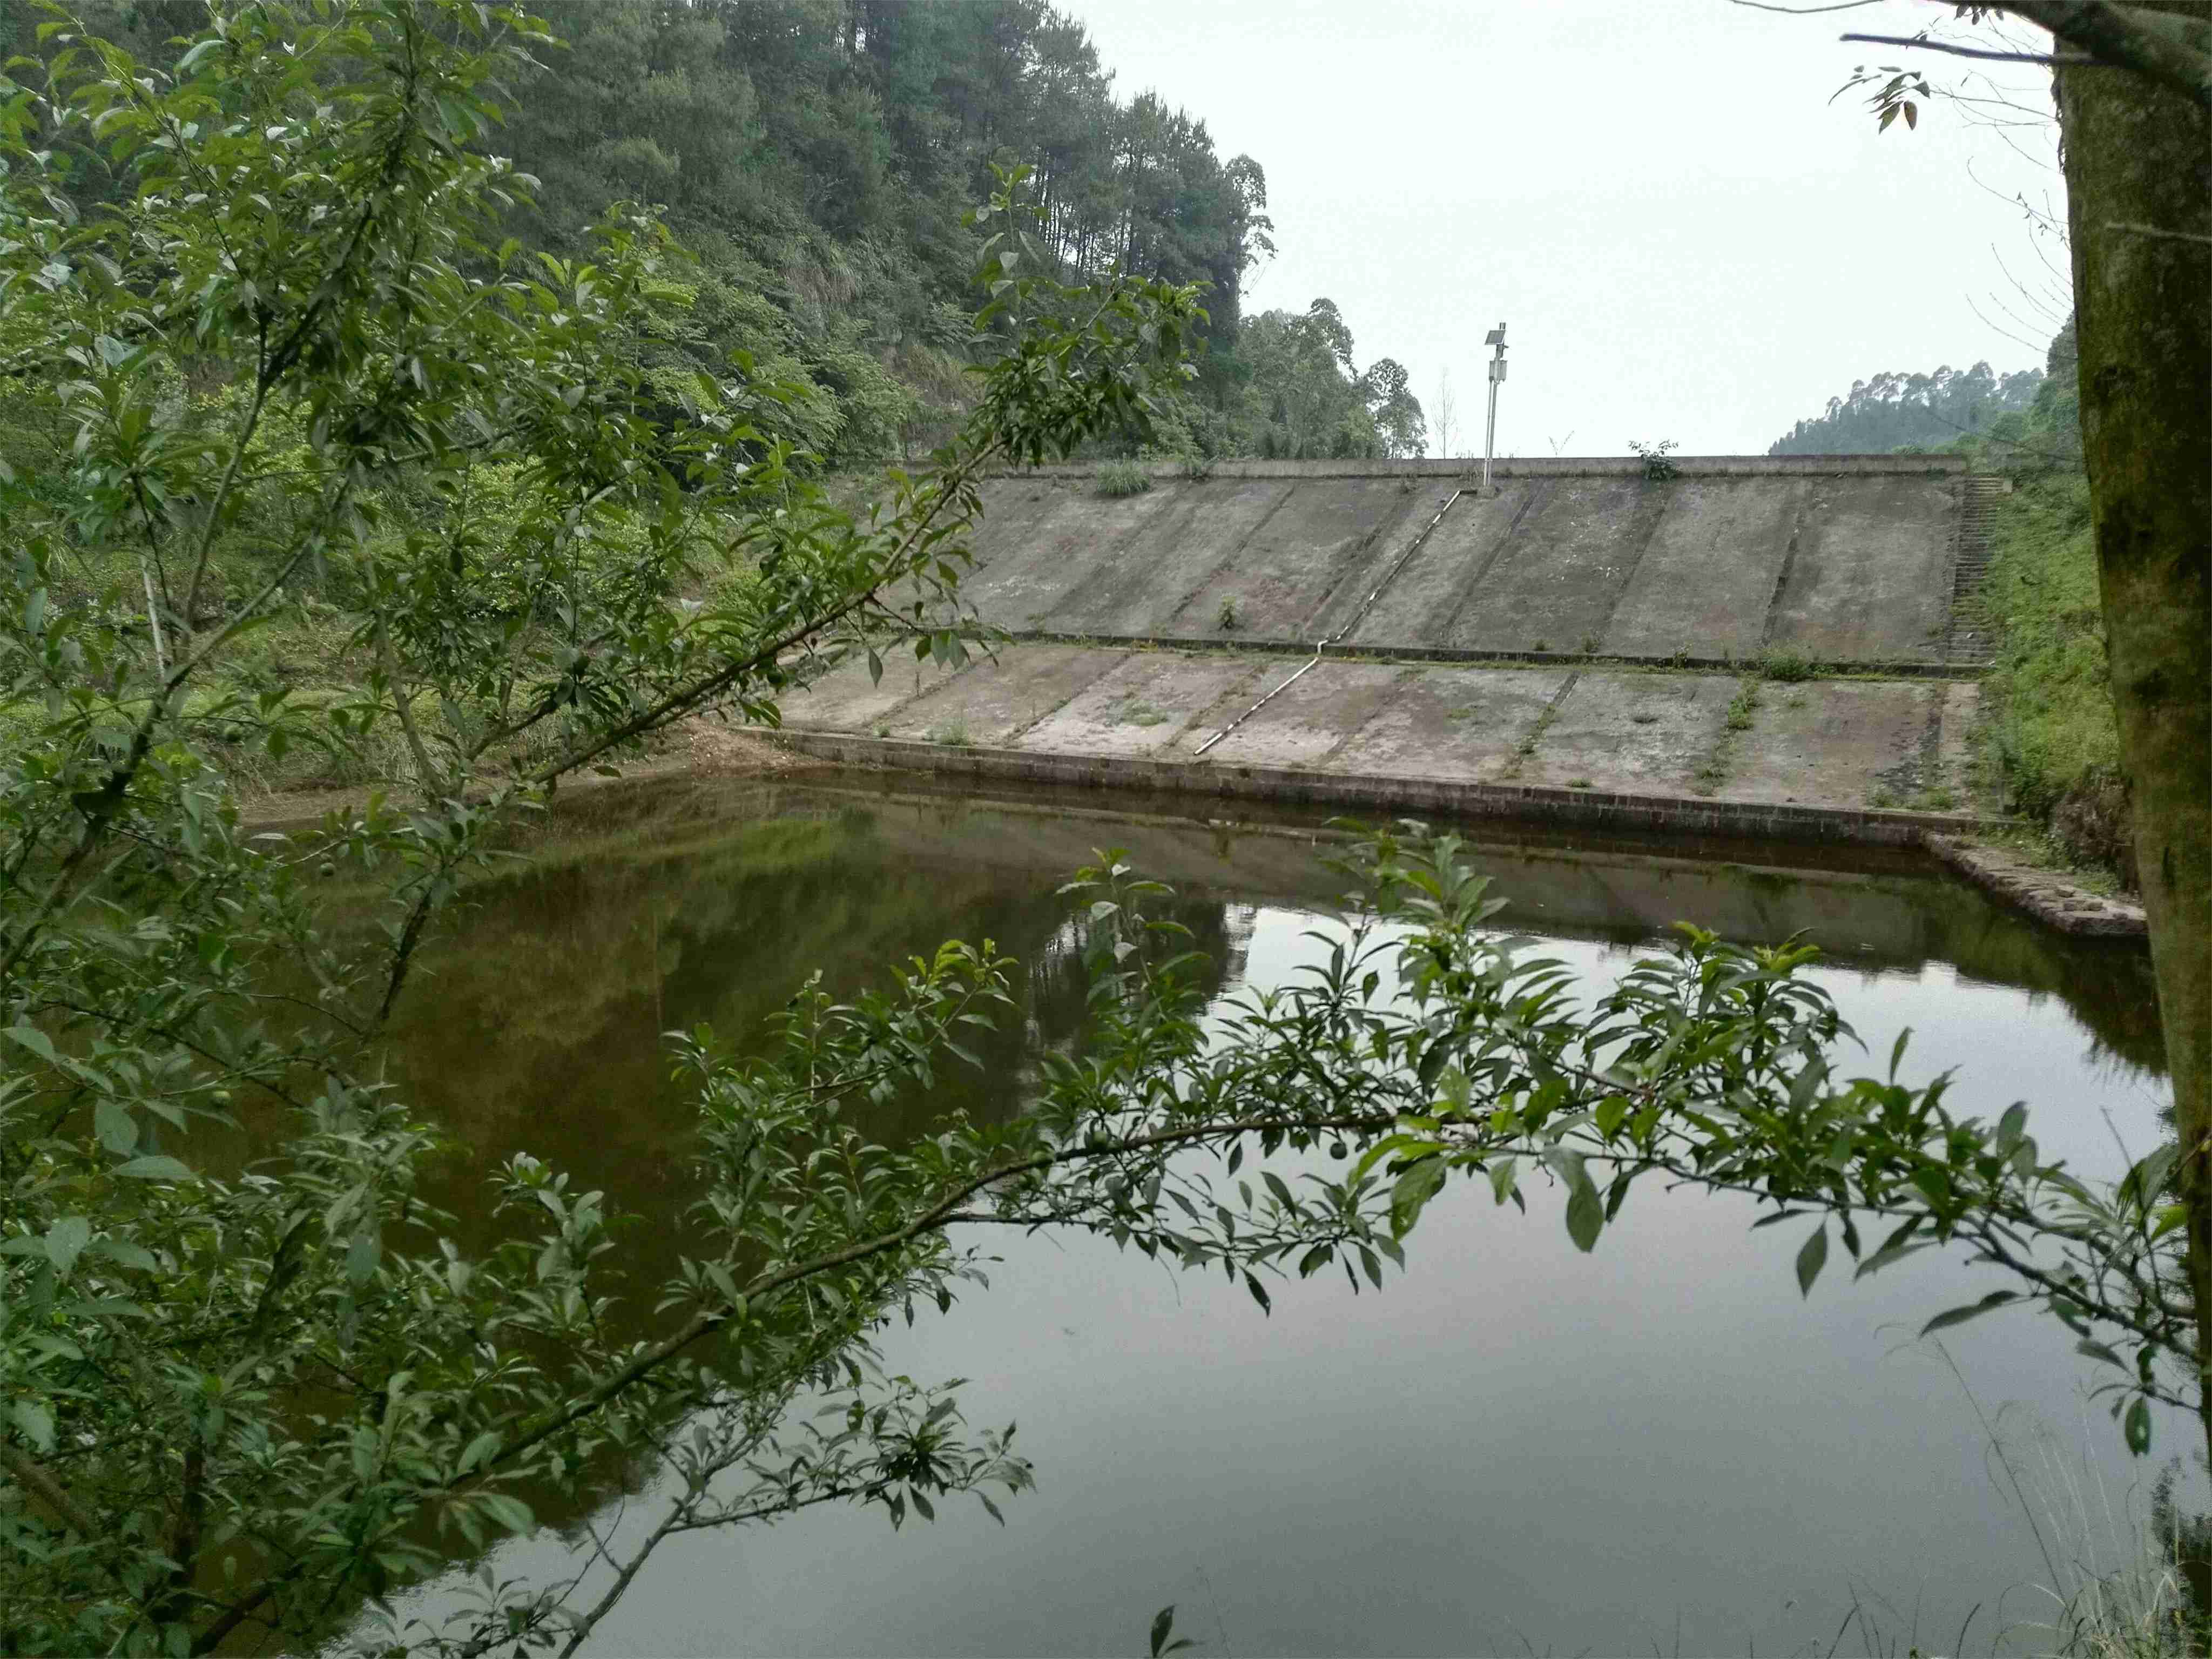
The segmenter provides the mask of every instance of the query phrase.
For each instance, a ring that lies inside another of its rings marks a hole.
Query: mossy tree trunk
[[[2180,1170],[2201,1360],[2212,1360],[2212,119],[2202,100],[2127,68],[2064,64],[2057,72],[2079,332],[2081,421],[2111,677],[2183,1157]],[[2203,1409],[2208,1450],[2212,1450],[2212,1405]]]

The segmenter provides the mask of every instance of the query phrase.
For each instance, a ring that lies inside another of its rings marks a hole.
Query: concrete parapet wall
[[[1954,455],[1848,454],[1800,456],[1674,456],[1668,458],[1680,476],[1726,477],[1964,475],[1970,469],[1966,459]],[[1315,460],[1224,459],[1202,465],[1205,479],[1402,477],[1458,480],[1481,477],[1481,459],[1441,459]],[[1641,477],[1644,463],[1636,457],[1502,459],[1492,463],[1492,477]],[[1101,463],[1066,463],[1003,471],[995,477],[1091,479],[1097,477]],[[1138,463],[1156,482],[1192,477],[1190,464],[1180,462]]]

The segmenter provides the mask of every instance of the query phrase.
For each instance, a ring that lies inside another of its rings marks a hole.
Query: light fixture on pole
[[[1493,356],[1488,365],[1488,409],[1482,489],[1486,492],[1492,488],[1492,465],[1494,454],[1495,428],[1498,385],[1506,378],[1506,368],[1504,337],[1506,325],[1502,320],[1498,326],[1486,334],[1485,343],[1493,348]]]

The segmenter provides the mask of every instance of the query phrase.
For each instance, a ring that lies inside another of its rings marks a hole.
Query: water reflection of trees
[[[662,1033],[711,1025],[719,1040],[746,1051],[775,1042],[775,1018],[812,975],[838,1000],[884,983],[891,965],[932,952],[945,939],[988,939],[1014,961],[1015,1009],[970,1043],[981,1065],[945,1073],[929,1092],[890,1103],[858,1127],[886,1141],[913,1137],[951,1109],[996,1121],[1018,1110],[1041,1051],[1080,1046],[1085,1020],[1087,916],[1058,890],[1066,872],[1038,872],[1024,880],[950,861],[919,862],[875,840],[866,814],[843,813],[741,825],[710,848],[673,857],[632,855],[526,867],[483,889],[464,924],[436,949],[400,1012],[394,1053],[399,1083],[459,1144],[428,1197],[459,1214],[464,1249],[481,1248],[495,1232],[480,1204],[487,1177],[509,1152],[523,1148],[608,1194],[611,1206],[650,1216],[629,1249],[640,1305],[682,1253],[681,1212],[695,1197],[695,1103],[684,1083],[669,1075]],[[1218,897],[1179,893],[1169,906],[1218,990],[1240,972],[1243,955]]]
[[[456,1216],[457,1243],[480,1253],[501,1231],[485,1209],[489,1176],[511,1152],[526,1149],[645,1221],[625,1238],[629,1291],[617,1315],[642,1323],[685,1249],[684,1212],[696,1196],[695,1100],[683,1080],[671,1078],[662,1033],[709,1024],[725,1043],[750,1049],[774,1041],[774,1018],[811,975],[839,1000],[883,982],[890,967],[952,938],[989,941],[1016,961],[1014,1010],[971,1043],[981,1064],[944,1075],[928,1093],[890,1103],[858,1127],[882,1140],[908,1139],[953,1108],[992,1121],[1019,1111],[1042,1052],[1079,1048],[1088,1018],[1087,911],[1058,890],[1073,861],[1027,824],[1032,844],[1011,845],[987,805],[942,817],[855,807],[849,800],[731,824],[686,841],[654,826],[599,839],[588,856],[551,855],[484,885],[457,927],[436,946],[402,1009],[393,1052],[395,1080],[457,1143],[423,1195]],[[2157,1064],[2156,1014],[2139,952],[2078,946],[2039,932],[1948,884],[1790,892],[1775,873],[1569,860],[1498,853],[1498,890],[1515,897],[1519,925],[1563,934],[1648,939],[1655,922],[1718,906],[1721,926],[1778,935],[1826,921],[1825,904],[1853,924],[1868,960],[1898,966],[1941,955],[1970,975],[2057,993],[2110,1050],[2140,1066]],[[1219,867],[1234,855],[1246,882],[1297,904],[1323,904],[1342,890],[1305,848],[1212,847],[1209,864],[1177,860],[1170,836],[1137,852],[1141,866],[1178,884],[1164,911],[1184,927],[1217,994],[1243,981],[1254,910],[1228,898]],[[535,1493],[555,1524],[577,1518],[569,1505]],[[606,1492],[625,1485],[625,1471],[608,1469]],[[1279,882],[1296,852],[1297,880]]]

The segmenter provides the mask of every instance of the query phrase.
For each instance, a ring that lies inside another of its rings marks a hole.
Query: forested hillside
[[[1802,420],[1769,448],[1769,455],[1891,453],[1906,447],[1942,447],[1963,437],[1988,434],[2002,416],[2028,409],[2045,376],[2033,368],[1998,377],[1985,361],[1962,371],[1942,366],[1931,374],[1886,371],[1855,383],[1845,396],[1830,398],[1823,415]]]
[[[733,349],[801,391],[789,434],[835,470],[918,453],[945,434],[967,398],[975,235],[962,217],[988,191],[993,164],[1029,167],[1042,248],[1071,271],[1093,275],[1111,267],[1176,283],[1204,283],[1212,320],[1194,381],[1165,426],[1167,453],[1342,456],[1421,453],[1423,416],[1395,362],[1356,363],[1351,331],[1326,299],[1304,312],[1243,315],[1241,284],[1272,249],[1264,170],[1252,156],[1222,157],[1202,118],[1145,93],[1122,99],[1081,24],[1038,0],[544,0],[536,8],[564,44],[507,89],[508,121],[491,143],[541,183],[512,228],[527,242],[571,253],[612,202],[664,204],[675,234],[698,258],[689,280],[665,294],[636,349],[676,398],[696,394],[698,374],[719,374]],[[94,0],[77,9],[93,27],[156,63],[207,16],[200,0]],[[0,44],[11,54],[39,52],[30,0],[0,0]],[[115,191],[103,159],[88,149],[72,158],[71,185],[89,200]]]

